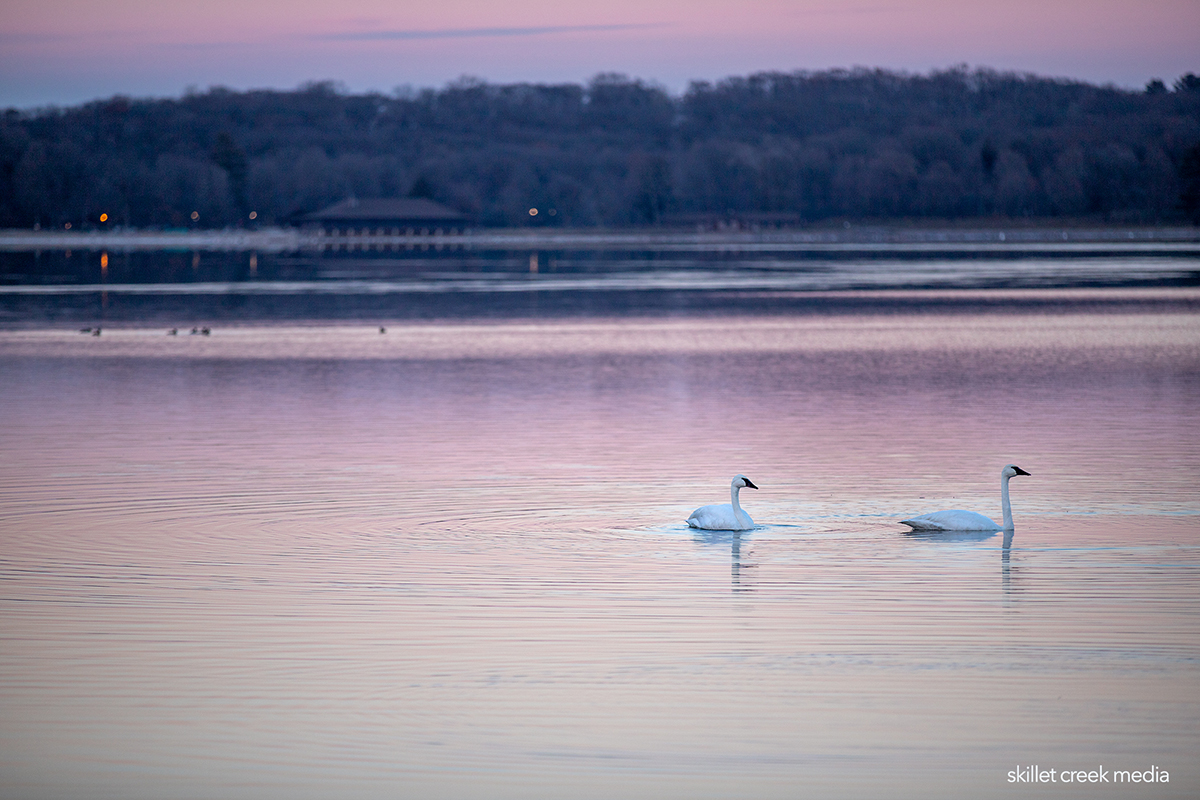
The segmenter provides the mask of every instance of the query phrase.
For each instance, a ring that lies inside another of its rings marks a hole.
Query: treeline
[[[0,127],[0,227],[44,227],[111,225],[215,227],[286,222],[346,197],[430,196],[471,215],[479,225],[644,225],[734,217],[771,221],[872,218],[1076,217],[1147,222],[1196,218],[1200,204],[1200,79],[1189,73],[1169,87],[1157,80],[1140,92],[1027,75],[959,68],[920,76],[867,69],[761,74],[693,85],[677,98],[655,85],[607,74],[581,85],[495,85],[465,79],[439,90],[353,95],[321,82],[291,92],[211,90],[174,99],[113,98],[70,108],[4,112]],[[556,209],[531,218],[529,208]]]

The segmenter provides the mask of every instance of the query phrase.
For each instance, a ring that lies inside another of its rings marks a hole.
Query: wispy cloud
[[[65,34],[55,33],[44,33],[38,32],[34,33],[20,32],[0,32],[0,44],[9,44],[13,45],[28,44],[41,44],[51,42],[66,41],[74,37]]]
[[[315,40],[332,41],[379,41],[412,40],[538,36],[568,33],[624,31],[664,27],[668,23],[646,23],[640,24],[578,25],[558,26],[465,28],[420,30],[384,30],[332,33],[315,36]]]

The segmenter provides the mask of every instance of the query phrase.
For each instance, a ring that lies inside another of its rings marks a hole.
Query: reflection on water
[[[1185,241],[1033,244],[965,242],[955,244],[735,242],[651,245],[563,249],[520,242],[518,235],[509,248],[431,250],[400,247],[400,251],[346,253],[227,251],[58,251],[0,252],[0,322],[21,323],[68,319],[92,322],[161,320],[173,324],[303,319],[398,319],[494,316],[615,315],[717,310],[729,313],[820,309],[829,303],[880,305],[862,292],[996,290],[1198,287],[1200,278],[1200,243]],[[954,299],[945,295],[925,301],[943,304]]]
[[[744,559],[742,550],[743,540],[743,531],[701,531],[697,530],[693,534],[693,538],[701,545],[729,551],[731,568],[731,587],[734,592],[752,591],[753,585],[749,575],[743,575],[743,569],[753,569],[754,564]]]
[[[996,536],[1001,531],[997,530],[985,531],[905,531],[903,535],[916,539],[922,539],[930,541],[955,543],[964,542],[980,542]],[[1006,537],[1011,541],[1011,530]]]
[[[1194,313],[1047,314],[1004,308],[991,315],[926,314],[895,306],[887,314],[404,324],[216,327],[208,338],[121,327],[92,338],[61,327],[0,332],[0,529],[0,795],[19,797],[798,797],[1008,797],[1007,771],[1028,762],[1067,768],[1169,769],[1172,783],[1154,787],[1154,797],[1195,796],[1199,643],[1200,326]],[[917,508],[993,508],[997,468],[1014,460],[1036,475],[1014,489],[1016,533],[981,537],[909,535],[897,522]],[[748,508],[759,527],[744,533],[690,531],[684,521],[697,502],[742,470],[762,487]]]
[[[1012,543],[1015,531],[1010,530],[1004,532],[1003,538],[1001,566],[1002,585],[1006,598],[1012,590],[1011,580],[1012,578],[1011,559]]]
[[[1006,600],[1012,589],[1012,576],[1011,563],[1012,547],[1015,531],[1011,530],[1003,531],[993,530],[991,531],[906,531],[900,534],[908,538],[949,544],[976,543],[991,539],[1002,533],[1001,562],[1001,584]]]

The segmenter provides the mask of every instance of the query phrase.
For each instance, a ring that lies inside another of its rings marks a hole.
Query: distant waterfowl
[[[196,335],[200,332],[198,327],[193,327],[191,330],[189,335]]]
[[[738,473],[731,481],[731,503],[709,505],[696,509],[687,520],[687,524],[693,528],[712,530],[748,530],[754,526],[753,520],[741,507],[739,501],[739,492],[741,488],[759,489],[750,479]]]
[[[91,333],[93,329],[90,327],[85,327],[87,328],[83,328],[79,329],[79,332],[84,334]]]
[[[92,332],[92,336],[96,336],[97,337],[101,335],[101,328],[97,327]]]
[[[200,333],[205,336],[209,336],[211,333],[210,329],[207,327],[202,327]]]
[[[168,331],[168,335],[175,336],[179,333],[178,332],[176,328],[173,328]]]
[[[1012,531],[1014,527],[1009,496],[1009,481],[1011,477],[1030,474],[1016,465],[1008,464],[1001,470],[1001,497],[1003,524],[999,525],[989,518],[979,513],[963,510],[949,510],[934,512],[901,521],[901,524],[908,525],[914,531]]]
[[[380,327],[379,328],[379,333],[381,334],[385,334],[386,332],[386,328],[382,326]]]

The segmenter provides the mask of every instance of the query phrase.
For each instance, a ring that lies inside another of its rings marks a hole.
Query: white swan
[[[754,526],[753,520],[741,507],[739,501],[739,492],[741,488],[759,489],[752,481],[739,473],[731,480],[731,504],[717,504],[704,506],[695,510],[687,520],[687,524],[693,528],[712,530],[748,530]]]
[[[975,512],[963,510],[949,510],[934,512],[901,521],[901,524],[910,526],[913,531],[1012,531],[1014,527],[1009,497],[1009,481],[1011,477],[1031,474],[1011,463],[1001,470],[1001,497],[1003,520],[1003,525],[998,525],[991,519]]]

